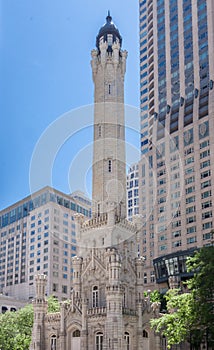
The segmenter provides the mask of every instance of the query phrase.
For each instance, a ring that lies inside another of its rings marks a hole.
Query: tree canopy
[[[30,345],[33,325],[33,308],[32,304],[29,304],[15,312],[13,311],[8,311],[4,314],[0,314],[0,349],[5,350],[28,350]],[[59,311],[60,307],[58,300],[55,297],[51,296],[48,299],[48,312],[55,312]]]
[[[0,315],[0,349],[9,350],[28,350],[30,345],[31,337],[33,322],[33,309],[32,305],[26,305],[25,307],[15,312],[13,311],[8,311],[5,313]]]
[[[202,249],[196,252],[194,256],[190,258],[187,263],[188,267],[188,271],[194,271],[194,276],[187,282],[188,292],[183,294],[180,290],[176,289],[168,291],[165,296],[167,304],[167,313],[160,316],[162,317],[151,320],[151,326],[167,338],[169,348],[174,344],[178,344],[184,341],[189,341],[197,350],[204,338],[212,349],[214,345],[214,246],[200,248]]]

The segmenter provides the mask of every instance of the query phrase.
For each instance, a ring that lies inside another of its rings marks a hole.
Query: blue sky
[[[139,50],[138,27],[138,1],[111,0],[107,1],[94,0],[89,1],[57,0],[0,0],[0,95],[1,139],[0,210],[30,194],[29,181],[29,170],[33,152],[36,144],[42,134],[55,120],[68,111],[93,103],[93,86],[90,62],[90,52],[95,46],[96,36],[100,28],[105,22],[108,9],[123,38],[123,48],[128,50],[127,70],[125,85],[125,103],[137,107],[139,106]],[[92,140],[92,130],[89,128],[69,143],[68,141],[61,147],[56,159],[51,185],[66,193],[70,191],[68,177],[71,158],[76,146],[80,148]],[[135,138],[136,134],[130,137]]]

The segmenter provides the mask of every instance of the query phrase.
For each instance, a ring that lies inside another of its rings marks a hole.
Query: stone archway
[[[143,349],[145,350],[149,350],[149,332],[145,330],[143,330]]]
[[[81,346],[80,348],[81,342],[80,331],[78,329],[74,330],[71,334],[71,350],[81,350]]]

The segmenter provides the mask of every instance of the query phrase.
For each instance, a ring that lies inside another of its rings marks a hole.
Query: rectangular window
[[[131,198],[132,196],[132,190],[130,191],[128,191],[128,198]]]
[[[179,220],[171,223],[171,227],[173,228],[181,226],[181,220]]]
[[[194,162],[194,157],[191,157],[185,160],[185,165],[187,165],[193,162]]]
[[[193,216],[186,218],[186,224],[192,223],[196,221],[196,216]]]
[[[206,182],[201,183],[201,189],[211,186],[211,180],[209,180],[205,181]]]
[[[212,238],[212,233],[208,232],[210,233],[207,233],[203,234],[203,240],[207,240]]]
[[[181,246],[181,240],[173,242],[172,243],[172,248],[173,248]]]
[[[186,175],[190,174],[194,172],[194,167],[190,167],[192,168],[185,169],[185,175]]]
[[[196,226],[190,226],[192,227],[188,227],[187,230],[187,234],[195,233],[196,231]]]
[[[62,286],[62,293],[67,294],[67,286],[63,285]]]
[[[195,206],[191,206],[191,207],[186,208],[186,214],[188,214],[196,211],[196,207]]]
[[[176,231],[172,232],[172,238],[180,237],[181,235],[181,230]]]
[[[202,219],[205,219],[213,217],[212,216],[212,211],[210,211],[202,213]]]
[[[211,190],[210,190],[208,191],[207,191],[201,194],[201,198],[203,199],[211,196]]]
[[[201,163],[200,164],[200,168],[202,169],[206,167],[210,166],[210,160],[206,160],[208,161],[205,161]]]
[[[162,251],[167,250],[167,246],[165,245],[161,245],[160,247],[159,245],[159,250]]]
[[[200,154],[200,159],[201,159],[205,157],[210,156],[210,150],[208,150],[210,149],[206,150],[201,153]]]
[[[186,186],[187,185],[191,183],[195,182],[195,176],[191,176],[191,177],[186,179],[185,182]]]
[[[186,198],[186,204],[192,203],[195,202],[195,196],[191,196],[191,197]]]
[[[213,228],[212,227],[212,222],[206,222],[208,223],[204,223],[202,226],[203,231],[204,230]]]
[[[211,175],[211,171],[209,170],[206,171],[201,173],[201,179],[205,178]]]
[[[195,236],[193,237],[191,237],[187,238],[187,244],[189,244],[197,242],[197,237]]]
[[[204,142],[200,143],[200,149],[204,148],[208,146],[209,146],[209,140],[205,140],[207,141],[202,141]]]
[[[202,204],[202,209],[208,208],[212,206],[212,201],[210,200],[211,201],[207,201],[203,203]]]
[[[191,193],[195,191],[195,186],[191,186],[191,187],[186,188],[186,194],[187,194]]]

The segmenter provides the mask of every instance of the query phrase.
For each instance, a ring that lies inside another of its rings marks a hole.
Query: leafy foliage
[[[15,312],[11,312],[9,311],[3,314],[0,314],[0,349],[5,350],[28,350],[30,345],[33,325],[33,307],[31,303],[23,308]],[[55,297],[51,296],[48,299],[48,312],[58,312],[60,309],[60,305],[58,300]]]
[[[200,331],[198,330],[195,335],[193,333],[194,338],[198,338],[201,341],[204,336],[210,342],[210,346],[214,346],[214,246],[204,247],[191,258],[188,262],[188,271],[195,271],[194,277],[189,281],[188,286],[192,293],[194,298],[193,311],[195,315],[196,322],[200,327]],[[213,344],[211,341],[212,338]]]
[[[146,290],[144,293],[144,297],[148,297],[148,296],[150,293],[150,298],[151,302],[160,302],[161,300],[161,293],[157,290],[155,290],[149,293],[147,292]]]
[[[48,297],[48,313],[57,312],[61,311],[60,310],[60,304],[57,298],[51,295],[51,296]]]
[[[192,318],[192,307],[193,299],[192,294],[188,293],[180,294],[180,290],[176,289],[168,291],[165,296],[167,303],[167,313],[163,315],[159,318],[151,320],[151,326],[158,332],[165,336],[168,340],[168,347],[174,344],[177,344],[183,341],[188,335],[194,322]]]
[[[181,290],[176,289],[168,291],[165,296],[167,304],[167,313],[156,319],[151,320],[151,326],[167,338],[169,349],[173,344],[177,344],[188,339],[197,349],[205,336],[210,346],[214,346],[211,339],[214,339],[214,247],[204,247],[188,260],[188,271],[194,271],[194,277],[186,283],[190,292],[181,294]]]
[[[4,314],[0,314],[0,323],[1,325],[0,330],[0,348],[6,350],[28,350],[30,345],[32,328],[33,324],[33,309],[32,305],[28,305],[23,308],[15,312],[9,312],[9,311]]]

